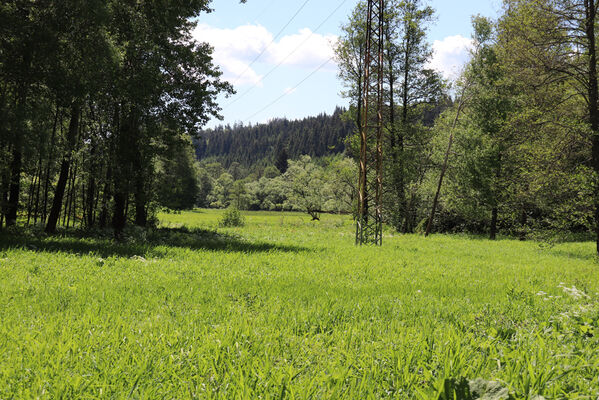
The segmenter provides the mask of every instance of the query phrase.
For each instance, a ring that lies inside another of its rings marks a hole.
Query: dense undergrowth
[[[13,231],[0,234],[0,399],[32,398],[453,398],[462,382],[483,382],[499,398],[597,398],[599,392],[599,277],[593,242],[574,242],[551,245],[511,240],[489,241],[472,237],[437,235],[425,239],[420,236],[387,233],[382,247],[354,247],[352,222],[348,217],[325,215],[321,222],[312,222],[306,214],[247,212],[245,227],[220,228],[221,211],[199,211],[161,215],[161,228],[151,231],[131,230],[119,244],[100,232],[87,238],[73,231],[50,237],[34,232]],[[464,389],[463,398],[476,398],[480,395]]]

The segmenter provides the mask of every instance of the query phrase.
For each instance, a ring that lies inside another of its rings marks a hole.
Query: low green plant
[[[222,227],[240,227],[245,225],[245,219],[237,207],[228,207],[223,214],[218,224]]]

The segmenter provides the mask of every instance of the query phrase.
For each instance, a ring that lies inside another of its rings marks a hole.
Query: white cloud
[[[307,28],[303,28],[296,34],[285,36],[277,43],[273,43],[269,50],[270,59],[276,64],[290,65],[308,68],[317,68],[325,62],[333,57],[333,44],[338,38],[333,35],[321,35],[313,32]],[[335,65],[331,60],[331,66]]]
[[[295,88],[287,87],[286,89],[285,87],[284,93],[287,95],[294,93],[297,89]]]
[[[333,35],[323,35],[317,34],[306,28],[302,29],[296,34],[284,36],[278,41],[273,43],[273,35],[264,27],[260,25],[245,25],[232,29],[222,29],[203,24],[199,24],[194,32],[194,38],[201,42],[206,42],[214,47],[213,57],[216,64],[220,66],[223,72],[223,78],[238,86],[245,85],[261,85],[261,76],[249,65],[262,51],[264,53],[257,62],[269,64],[273,67],[278,64],[300,67],[310,69],[317,68],[333,56],[332,44],[337,38]],[[330,68],[335,68],[334,62],[330,61]]]
[[[214,49],[213,58],[215,63],[220,66],[223,72],[223,78],[238,85],[251,84],[260,84],[261,76],[256,73],[252,68],[248,68],[252,60],[261,52],[265,49],[272,40],[272,36],[267,29],[259,25],[246,25],[240,26],[234,29],[224,29],[216,28],[203,24],[199,24],[196,28],[193,35],[196,40],[209,43]]]
[[[433,57],[429,64],[430,67],[440,72],[446,79],[453,79],[457,78],[461,70],[468,60],[473,43],[471,39],[458,35],[454,36],[449,36],[440,41],[436,39],[432,45],[433,51]]]

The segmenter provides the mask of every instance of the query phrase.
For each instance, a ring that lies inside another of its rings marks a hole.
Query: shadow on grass
[[[183,228],[160,228],[149,230],[131,230],[123,241],[114,241],[108,232],[96,232],[92,234],[76,231],[65,231],[55,235],[47,236],[43,234],[24,231],[0,232],[0,251],[18,248],[42,252],[62,252],[80,255],[93,254],[104,258],[112,256],[123,257],[141,256],[158,258],[167,256],[169,248],[179,248],[183,249],[249,253],[262,252],[297,252],[308,251],[305,247],[285,245],[265,242],[252,242],[239,237],[211,230],[196,228],[191,229]]]

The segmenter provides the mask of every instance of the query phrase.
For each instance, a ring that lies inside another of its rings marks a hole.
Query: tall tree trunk
[[[60,214],[62,206],[65,190],[67,183],[71,164],[72,154],[78,134],[80,111],[80,105],[75,102],[71,107],[71,115],[67,137],[67,147],[61,163],[60,175],[58,180],[51,210],[45,230],[48,233],[53,233],[56,231],[56,227]]]
[[[358,131],[362,128],[362,124],[361,120],[362,116],[362,90],[362,72],[361,68],[359,72],[358,83],[357,108],[356,124]],[[362,59],[362,51],[360,54],[360,59]]]
[[[7,203],[6,220],[6,226],[12,226],[16,225],[19,203],[20,188],[22,167],[22,155],[20,139],[18,139],[13,149],[13,157],[10,168],[11,172]]]
[[[398,199],[400,215],[398,221],[401,221],[402,218],[407,219],[407,210],[405,192],[404,149],[405,135],[408,129],[408,103],[409,81],[411,69],[410,58],[410,41],[408,36],[406,44],[404,56],[404,73],[402,85],[402,104],[401,127],[398,137],[398,174],[397,179],[396,192]],[[406,233],[406,226],[400,222],[398,222],[399,226],[397,228],[401,228],[401,233]]]
[[[594,174],[594,195],[596,244],[596,250],[599,254],[599,111],[598,107],[599,99],[599,94],[597,74],[596,39],[595,34],[596,12],[595,0],[585,0],[586,20],[586,38],[588,46],[589,61],[588,84],[588,107],[589,119],[592,137],[592,163]]]
[[[3,168],[2,173],[2,184],[0,196],[0,229],[1,229],[5,221],[6,214],[7,210],[9,190],[10,180],[10,168]],[[8,145],[7,148],[10,153],[10,145]]]
[[[527,226],[528,216],[525,207],[523,206],[520,217],[520,224],[521,228],[519,235],[519,239],[520,241],[524,241],[526,240]]]
[[[26,90],[24,85],[20,87],[18,97],[16,101],[17,119],[15,126],[17,128],[12,132],[13,136],[12,157],[10,168],[10,175],[8,195],[6,206],[6,226],[12,226],[16,225],[19,206],[19,200],[21,185],[23,136],[25,135],[25,114],[24,109],[26,98]]]
[[[74,161],[73,166],[73,171],[70,178],[70,185],[69,183],[70,188],[67,195],[68,199],[68,206],[65,210],[65,214],[69,217],[67,219],[67,223],[66,227],[69,228],[70,222],[72,218],[73,227],[75,226],[76,208],[77,203],[76,194],[77,189],[76,180],[77,173],[78,167],[78,163]]]
[[[127,195],[124,190],[116,190],[114,196],[114,207],[112,225],[113,225],[114,233],[116,239],[121,239],[126,223],[126,199]]]
[[[140,141],[136,139],[133,164],[133,170],[138,172],[135,179],[135,183],[134,187],[135,191],[134,195],[135,207],[135,225],[142,227],[147,227],[147,207],[148,197],[146,191],[146,175]],[[138,129],[135,129],[138,137]]]
[[[492,213],[490,227],[490,234],[489,239],[491,240],[495,240],[496,238],[497,228],[498,214],[498,210],[497,206],[496,206],[492,208]]]
[[[47,214],[48,197],[49,193],[50,177],[51,166],[53,162],[54,147],[55,143],[55,139],[57,128],[59,116],[59,109],[60,108],[56,107],[56,111],[53,129],[51,137],[50,146],[48,153],[46,169],[44,187],[44,195],[41,220],[43,224],[46,222]],[[62,128],[62,115],[61,117],[61,130]]]
[[[147,227],[147,195],[145,191],[144,179],[137,179],[135,187],[135,213],[136,211],[135,224],[138,226],[143,227]]]
[[[30,184],[27,202],[27,221],[26,225],[30,225],[31,219],[32,217],[34,197],[36,184],[37,184],[37,171],[38,169],[36,164],[36,167],[35,172]]]
[[[43,171],[43,156],[41,152],[40,154],[39,165],[38,173],[37,171],[38,177],[38,179],[37,186],[35,190],[35,199],[34,220],[34,224],[37,224],[39,213],[40,192],[41,188],[41,183]]]
[[[500,185],[499,181],[501,177],[501,164],[502,160],[501,151],[499,151],[497,158],[497,166],[495,176],[496,180],[495,184],[495,188],[494,199],[495,203],[492,209],[492,215],[490,225],[490,239],[495,241],[497,232],[498,212],[499,197]]]
[[[66,192],[66,197],[64,206],[64,210],[65,210],[62,214],[62,225],[65,226],[67,225],[67,220],[69,203],[70,196],[69,198],[70,183],[70,179],[68,179],[66,185],[67,185],[65,190]],[[72,165],[69,170],[67,176],[71,176]]]
[[[96,200],[96,184],[95,177],[92,175],[88,184],[87,190],[86,205],[87,212],[86,217],[86,225],[89,229],[95,224],[94,215],[94,211]]]
[[[115,238],[121,239],[123,231],[126,225],[130,190],[130,183],[133,175],[132,166],[132,161],[135,156],[131,153],[136,151],[135,147],[135,134],[138,127],[138,122],[135,109],[132,107],[129,111],[128,115],[124,118],[118,129],[118,135],[115,142],[115,164],[119,167],[113,171],[114,175],[114,201],[113,226]],[[119,116],[122,111],[117,109],[115,113],[115,118],[120,122]]]
[[[391,216],[393,224],[398,231],[401,225],[401,192],[403,192],[403,188],[402,173],[400,167],[400,150],[398,146],[399,139],[396,124],[395,107],[395,73],[392,54],[387,54],[388,58],[389,102],[389,141],[392,165],[391,168],[391,184],[393,192],[396,194],[399,207],[395,207],[395,209]],[[386,41],[391,43],[389,28],[389,24],[386,24]]]
[[[107,166],[106,179],[104,185],[102,200],[102,204],[100,214],[98,219],[98,223],[101,228],[105,228],[108,223],[108,214],[109,210],[108,203],[112,196],[111,192],[112,176],[112,169],[110,165]]]
[[[446,150],[437,187],[433,201],[431,212],[427,224],[425,235],[426,238],[431,232],[433,223],[444,178],[448,166],[449,156],[450,155],[454,137],[454,130],[457,124],[465,102],[465,96],[468,83],[466,83],[462,89],[456,115],[450,128],[450,132],[447,149]]]
[[[90,156],[90,166],[88,186],[86,190],[87,194],[83,203],[84,207],[84,210],[86,210],[86,218],[85,223],[87,228],[91,228],[95,222],[94,219],[94,208],[96,193],[96,170],[97,164],[95,159],[96,149],[96,143],[93,137],[91,141]]]

